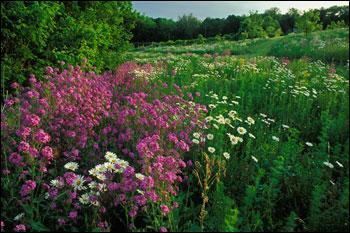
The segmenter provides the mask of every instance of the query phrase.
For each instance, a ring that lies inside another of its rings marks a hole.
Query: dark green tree
[[[193,14],[188,14],[190,15],[183,15],[181,18],[180,16],[178,20],[176,23],[176,34],[177,38],[182,39],[192,39],[197,37],[199,33],[199,30],[201,23]]]
[[[299,32],[303,32],[307,35],[311,32],[322,29],[322,25],[320,23],[320,16],[318,11],[310,10],[311,11],[304,12],[304,14],[297,19],[296,23],[296,27]]]

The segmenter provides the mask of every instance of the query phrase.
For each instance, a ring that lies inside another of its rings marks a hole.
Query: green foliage
[[[236,232],[239,230],[236,227],[236,225],[238,221],[238,214],[239,212],[237,208],[233,209],[230,209],[227,215],[226,214],[225,222],[225,226],[223,231],[226,232]]]
[[[249,17],[245,18],[242,23],[241,28],[242,37],[243,39],[248,38],[250,39],[260,37],[266,37],[267,35],[265,31],[264,30],[263,23],[264,21],[262,15],[261,15],[256,12],[250,12],[250,13]]]
[[[289,216],[284,227],[283,226],[282,232],[295,232],[296,227],[296,223],[297,215],[294,211],[292,211]]]
[[[71,64],[81,63],[82,59],[86,58],[89,66],[96,66],[96,71],[99,72],[106,69],[113,69],[122,62],[122,52],[129,48],[128,41],[132,38],[131,30],[134,26],[135,15],[130,2],[68,2],[8,1],[6,2],[1,2],[1,26],[2,30],[1,35],[2,40],[1,49],[2,56],[1,61],[1,67],[4,71],[1,76],[2,83],[7,89],[10,82],[15,82],[24,83],[30,73],[40,74],[46,66],[56,66],[58,61],[63,60]]]
[[[344,20],[340,21],[336,21],[338,22],[333,21],[330,23],[331,24],[327,26],[327,29],[333,29],[342,28],[346,28],[347,26],[345,22],[344,21]]]
[[[238,210],[234,208],[234,203],[232,199],[225,195],[224,190],[224,184],[221,182],[219,182],[216,187],[216,190],[212,194],[209,199],[211,204],[211,208],[209,210],[210,214],[207,219],[206,223],[207,227],[210,231],[216,231],[223,232],[232,231],[236,230],[236,225],[238,214]]]
[[[303,32],[307,35],[311,32],[322,29],[322,25],[320,23],[320,16],[319,12],[315,11],[308,11],[306,12],[296,20],[296,27],[299,32]]]
[[[179,18],[176,24],[176,33],[179,39],[189,39],[197,37],[198,33],[199,35],[200,22],[196,17],[191,14],[189,15],[184,15],[180,17]]]
[[[252,12],[248,15],[237,16],[235,15],[230,15],[226,18],[212,18],[208,17],[201,21],[190,15],[186,15],[180,18],[176,21],[164,18],[152,18],[139,14],[135,29],[133,31],[134,36],[132,40],[136,46],[146,44],[153,41],[157,42],[170,40],[187,39],[195,39],[200,33],[206,38],[214,37],[217,35],[226,35],[228,39],[235,40],[253,38],[275,37],[292,33],[297,31],[296,24],[297,20],[299,29],[308,33],[315,30],[344,27],[344,24],[349,25],[349,6],[333,6],[328,8],[314,9],[303,13],[294,8],[290,8],[287,13],[282,14],[278,8],[274,7],[268,9],[263,13]],[[315,17],[312,15],[319,15],[319,23],[315,23]]]

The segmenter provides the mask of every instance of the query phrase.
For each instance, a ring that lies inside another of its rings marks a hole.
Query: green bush
[[[122,60],[121,53],[129,47],[129,41],[132,36],[131,31],[134,26],[135,15],[130,2],[92,2],[86,1],[82,2],[12,1],[1,2],[1,55],[1,67],[3,71],[1,75],[1,83],[7,90],[10,83],[17,82],[23,84],[30,73],[40,74],[46,66],[52,66],[63,60],[71,64],[80,63],[85,57],[88,61],[87,65],[95,66],[98,73],[106,69],[114,69]]]

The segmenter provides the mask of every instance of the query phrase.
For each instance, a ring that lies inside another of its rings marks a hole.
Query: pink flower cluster
[[[69,161],[79,161],[87,185],[93,180],[88,174],[87,170],[104,160],[104,152],[113,151],[130,163],[117,180],[107,172],[105,182],[109,195],[90,196],[90,201],[99,200],[102,204],[113,199],[115,205],[123,204],[129,207],[129,216],[135,217],[139,211],[147,207],[148,202],[157,203],[165,216],[174,206],[169,205],[178,190],[178,186],[183,180],[182,173],[186,165],[182,154],[189,151],[192,143],[189,135],[201,125],[202,113],[207,111],[205,107],[185,99],[194,100],[191,93],[183,94],[183,90],[178,86],[164,83],[152,82],[145,78],[134,76],[134,70],[143,70],[149,75],[153,69],[151,65],[140,66],[134,63],[124,63],[114,73],[108,72],[98,76],[93,72],[83,72],[78,65],[61,71],[49,67],[46,71],[45,82],[38,82],[33,74],[29,77],[31,88],[25,88],[13,85],[19,92],[18,96],[12,97],[7,101],[5,112],[1,118],[1,138],[5,145],[2,149],[2,153],[10,156],[3,156],[14,166],[31,167],[34,163],[36,171],[49,174],[48,168],[54,160],[56,165],[62,165]],[[80,205],[73,184],[77,177],[76,173],[59,170],[56,174],[65,174],[57,179],[60,187],[41,186],[53,201],[60,193],[69,189],[67,198],[61,203],[56,202],[50,207],[54,210],[62,210],[69,202],[73,207],[67,215],[58,222],[63,226],[69,219],[75,221],[79,216]],[[20,194],[23,198],[36,188],[36,182],[28,179],[20,189]],[[141,173],[146,176],[141,180],[135,178],[135,173]],[[44,182],[49,183],[52,177],[44,177]],[[109,208],[107,203],[100,208]]]
[[[20,191],[21,196],[23,197],[27,195],[33,190],[36,188],[36,182],[32,180],[27,180],[22,186],[22,187]]]

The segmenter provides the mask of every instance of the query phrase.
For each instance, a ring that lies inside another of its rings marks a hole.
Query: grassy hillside
[[[187,45],[172,45],[168,43],[160,43],[145,47],[136,48],[133,53],[138,52],[142,53],[142,56],[145,56],[144,52],[155,53],[169,53],[177,54],[188,53],[203,54],[207,53],[212,54],[216,53],[220,54],[229,52],[233,55],[258,56],[270,56],[294,58],[299,58],[306,56],[316,60],[318,59],[327,62],[345,63],[348,61],[349,45],[349,29],[337,29],[331,30],[314,32],[307,36],[303,34],[290,34],[286,36],[280,37],[263,39],[259,38],[255,39],[250,39],[238,41],[220,40],[221,41],[215,40],[210,42]],[[157,54],[153,54],[152,56],[157,56]]]

